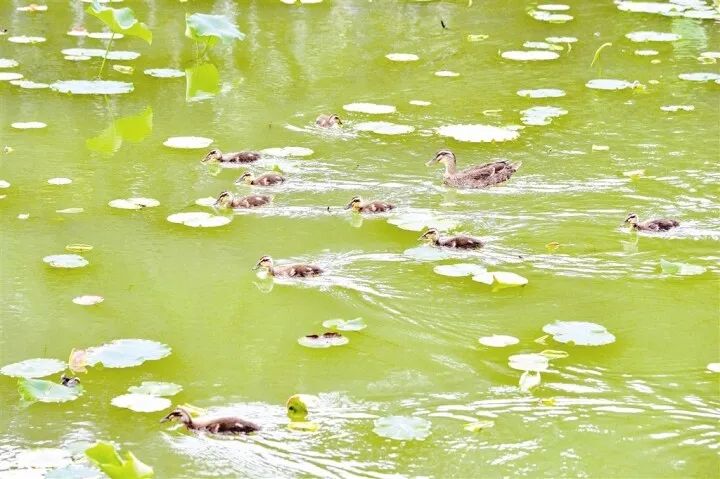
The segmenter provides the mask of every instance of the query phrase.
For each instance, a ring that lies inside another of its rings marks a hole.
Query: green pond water
[[[124,337],[167,343],[173,354],[129,369],[91,368],[81,378],[85,395],[70,403],[23,405],[15,378],[0,376],[0,477],[44,477],[43,461],[27,464],[28,450],[41,447],[81,453],[85,444],[104,439],[133,452],[164,478],[231,477],[716,477],[720,467],[720,383],[706,365],[719,361],[720,84],[679,79],[680,73],[720,73],[720,65],[697,57],[720,49],[717,21],[621,11],[610,1],[569,1],[572,22],[548,23],[528,16],[529,2],[373,2],[342,0],[300,7],[273,1],[127,1],[117,6],[130,6],[155,33],[152,46],[130,36],[114,41],[112,50],[139,51],[136,61],[108,61],[104,78],[134,83],[133,93],[109,96],[61,94],[49,89],[23,89],[0,80],[0,148],[0,178],[10,184],[0,201],[0,366],[36,357],[66,359],[72,348],[86,348]],[[14,71],[37,83],[95,78],[101,59],[70,62],[59,51],[69,48],[106,48],[105,40],[65,35],[73,27],[102,30],[80,1],[47,0],[48,12],[16,12],[27,1],[0,1],[0,57],[20,62]],[[207,149],[177,150],[162,146],[167,137],[203,135],[224,151],[296,146],[314,150],[306,157],[266,157],[250,168],[257,173],[280,166],[289,181],[272,191],[273,206],[238,215],[219,228],[192,228],[166,221],[168,214],[214,210],[193,203],[227,189],[247,194],[264,190],[232,185],[241,171],[200,164]],[[170,381],[185,388],[172,401],[252,419],[264,429],[252,437],[217,439],[158,422],[167,411],[141,413],[111,406],[110,400],[143,381]],[[195,44],[184,36],[184,11],[227,14],[247,36],[244,41],[213,47],[208,56],[220,73],[220,92],[204,100],[186,101],[185,78],[150,78],[143,69],[193,67]],[[504,187],[462,192],[442,187],[442,169],[424,166],[444,146],[455,151],[460,168],[503,156],[523,166]],[[522,125],[523,109],[550,105],[568,111],[547,125],[524,127],[514,142],[476,143],[440,136],[435,129],[449,124]],[[555,320],[598,322],[617,337],[614,343],[596,347],[536,341]],[[482,283],[434,274],[435,265],[471,263],[524,276],[530,284],[496,291]],[[318,280],[270,284],[250,269],[266,253],[278,262],[301,261],[322,265],[329,273]],[[423,227],[438,224],[443,231],[473,234],[487,241],[482,251],[441,256],[428,246],[415,251]],[[521,372],[507,367],[510,354],[565,350],[570,356],[552,361],[539,386],[527,393],[517,388]],[[425,441],[393,441],[374,434],[374,418],[393,415],[422,417],[433,424]],[[296,343],[299,336],[324,332],[323,320],[364,318],[366,330],[344,333],[351,341],[344,347],[311,350]],[[500,54],[552,36],[577,37],[555,60],[527,62],[502,59]],[[315,434],[288,431],[284,403],[295,392],[317,395],[310,418],[321,426]],[[50,269],[42,260],[73,243],[92,244],[86,269]],[[631,234],[621,224],[630,211],[644,218],[672,217],[682,225],[663,234]],[[357,218],[341,208],[355,195],[394,202],[398,209],[388,216]],[[589,79],[635,80],[646,87],[609,92],[585,87]],[[134,211],[109,208],[110,199],[155,197],[161,206]],[[361,130],[368,120],[413,126],[410,133],[389,136]],[[703,266],[704,274],[685,276],[662,273],[660,259]],[[374,115],[344,111],[343,105],[359,102],[394,105],[396,113]],[[680,34],[673,42],[632,42],[624,36],[637,30]],[[317,114],[337,112],[345,120],[342,130],[329,132],[313,127]],[[520,343],[502,349],[481,346],[477,338],[495,334],[515,335]],[[524,98],[517,90],[559,88],[567,94],[557,98]],[[421,214],[428,218],[409,231],[387,222]],[[75,296],[103,295],[104,303],[87,307],[72,303]],[[467,422],[490,419],[495,426],[476,433],[464,430]],[[16,44],[6,39],[19,35],[46,37],[44,44]],[[418,54],[418,62],[392,62],[384,56],[392,52]],[[48,128],[18,131],[11,122],[44,121]],[[694,105],[694,111],[662,111],[667,105]],[[135,74],[122,75],[111,65],[132,65]],[[48,185],[56,177],[71,178],[71,185]],[[658,51],[654,57],[633,54],[645,48]],[[611,41],[591,66],[596,48]],[[470,34],[490,36],[483,41],[467,41]],[[436,71],[453,71],[460,76],[438,77]],[[84,208],[82,213],[57,213],[66,208]],[[645,169],[638,179],[622,173]]]

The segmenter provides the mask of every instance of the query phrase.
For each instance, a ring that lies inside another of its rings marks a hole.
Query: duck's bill
[[[254,271],[259,269],[260,267],[260,263],[257,263],[257,264],[253,266],[252,270]]]
[[[352,208],[352,203],[350,203],[344,207],[344,210],[348,210]]]
[[[418,241],[421,241],[426,239],[427,237],[427,233],[424,233],[424,234],[419,237],[418,236]]]
[[[437,158],[433,158],[424,164],[427,166],[431,166],[435,163],[437,162]]]
[[[162,423],[167,422],[171,420],[171,415],[168,415],[164,417],[158,422]]]

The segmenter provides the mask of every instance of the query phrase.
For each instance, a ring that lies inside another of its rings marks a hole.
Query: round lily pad
[[[215,215],[205,212],[186,212],[184,213],[179,213],[173,214],[167,217],[167,221],[174,223],[192,227],[217,227],[225,225],[231,222],[231,217]]]
[[[19,468],[57,468],[69,465],[72,461],[71,453],[67,450],[56,448],[35,448],[26,450],[20,451],[15,458],[15,465]]]
[[[625,35],[625,37],[634,42],[669,42],[676,41],[682,38],[681,35],[674,33],[659,32],[649,31],[639,31],[635,32],[631,32]]]
[[[522,371],[530,371],[539,372],[546,371],[549,367],[549,360],[546,356],[535,353],[530,353],[528,354],[521,354],[513,355],[508,358],[509,363],[508,364],[510,368]]]
[[[48,10],[48,6],[46,5],[38,5],[33,3],[29,5],[21,7],[16,8],[17,11],[26,12],[44,12]]]
[[[31,81],[29,80],[10,80],[10,84],[17,86],[24,89],[45,89],[50,87],[50,85],[45,83]]]
[[[463,263],[460,264],[440,265],[434,267],[434,272],[443,276],[456,277],[460,277],[477,275],[485,272],[486,268],[480,265]]]
[[[707,368],[708,371],[716,373],[720,373],[720,362],[716,362],[718,363],[709,363],[706,368]]]
[[[587,82],[585,86],[592,89],[607,90],[617,90],[630,89],[635,88],[638,84],[635,82],[630,82],[625,80],[609,79],[594,79]]]
[[[688,81],[702,82],[711,81],[716,81],[720,79],[720,74],[716,73],[708,72],[700,72],[696,73],[684,73],[677,75],[680,79]]]
[[[17,67],[20,63],[13,59],[1,58],[0,59],[0,69]]]
[[[106,53],[106,49],[78,48],[71,48],[69,49],[60,50],[62,54],[68,56],[79,56],[96,57],[100,58],[104,57]],[[111,51],[107,53],[107,60],[116,61],[129,61],[134,60],[140,57],[140,53],[131,51]]]
[[[485,346],[498,348],[517,344],[519,343],[519,339],[515,337],[507,335],[493,335],[479,338],[479,343]]]
[[[341,331],[359,331],[365,329],[367,326],[362,318],[356,318],[351,320],[335,319],[327,320],[322,323],[322,326],[329,329],[335,329]]]
[[[178,149],[203,149],[209,147],[213,142],[213,140],[209,138],[192,136],[187,136],[183,137],[172,137],[167,139],[163,144],[166,147]]]
[[[366,122],[355,124],[355,129],[359,131],[367,131],[379,134],[388,135],[393,135],[410,133],[414,131],[414,127],[407,125],[397,124],[389,122],[379,121],[373,122]]]
[[[7,365],[0,369],[0,373],[7,376],[25,378],[39,378],[58,373],[62,371],[66,368],[66,363],[57,359],[41,358],[34,358]]]
[[[82,394],[83,390],[82,386],[67,387],[58,383],[40,379],[28,379],[22,378],[18,380],[18,391],[23,399],[30,402],[57,403],[65,402],[75,400]]]
[[[440,77],[456,77],[460,76],[460,74],[456,72],[452,71],[444,70],[440,70],[442,71],[436,71],[433,75]]]
[[[92,58],[88,56],[78,55],[68,55],[64,56],[64,59],[70,61],[77,61],[75,62],[83,61],[87,61],[91,59]]]
[[[141,394],[155,396],[174,396],[183,390],[182,386],[172,383],[167,382],[143,381],[140,386],[132,386],[128,388],[128,392],[135,394]]]
[[[550,43],[574,43],[578,41],[579,40],[575,37],[565,36],[553,36],[545,38],[545,42],[546,41]]]
[[[343,106],[343,110],[351,112],[356,112],[370,114],[387,114],[396,112],[396,107],[391,105],[386,105],[370,103],[351,103]]]
[[[298,339],[298,343],[303,346],[310,348],[326,348],[345,345],[349,343],[349,339],[339,333],[333,332],[327,332],[321,335],[315,334],[304,336]]]
[[[136,412],[155,412],[167,409],[172,405],[172,402],[168,399],[147,394],[136,394],[132,393],[115,397],[111,400],[111,404],[117,407],[129,409]]]
[[[420,100],[412,100],[408,102],[410,103],[409,104],[416,106],[430,106],[432,102]]]
[[[402,62],[410,62],[419,60],[419,56],[414,54],[404,53],[390,53],[384,56],[391,61]]]
[[[8,188],[12,185],[10,183],[4,180],[0,180],[0,189],[3,189]]]
[[[44,257],[43,261],[50,266],[56,268],[66,268],[68,269],[86,267],[90,262],[81,256],[76,254],[60,254],[58,255],[52,255]]]
[[[515,140],[519,137],[519,132],[510,129],[481,124],[460,124],[456,125],[445,125],[436,129],[437,133],[441,136],[454,138],[455,140],[465,142],[499,142]]]
[[[548,89],[526,89],[517,91],[517,94],[522,97],[531,98],[549,98],[564,97],[566,94],[564,90],[547,88]]]
[[[70,252],[76,253],[80,253],[90,251],[94,248],[93,247],[92,245],[85,244],[76,243],[72,244],[66,245],[65,249]]]
[[[478,282],[499,287],[504,287],[523,286],[528,284],[528,279],[515,273],[509,272],[495,271],[493,272],[486,272],[475,274],[472,278],[472,280]]]
[[[72,302],[75,304],[86,306],[96,305],[104,301],[104,299],[102,296],[92,295],[84,295],[73,298]]]
[[[501,54],[502,58],[517,61],[541,61],[554,60],[559,58],[559,54],[556,52],[544,50],[531,50],[523,51],[517,50],[519,51],[506,51]]]
[[[88,348],[87,353],[87,364],[92,366],[101,363],[104,367],[111,368],[122,368],[138,366],[149,360],[158,360],[167,356],[171,353],[171,349],[166,345],[155,341],[140,339],[121,339],[96,347]]]
[[[566,11],[570,9],[570,6],[569,6],[565,4],[541,4],[536,6],[536,8],[540,10],[549,11]]]
[[[572,343],[578,346],[596,346],[608,344],[615,342],[615,336],[608,332],[604,326],[592,322],[570,321],[557,321],[543,327],[544,332],[553,336],[553,339],[561,343]]]
[[[536,106],[520,112],[522,116],[521,120],[525,125],[532,126],[541,126],[550,124],[553,118],[565,115],[569,112],[562,108],[551,106]]]
[[[47,123],[32,121],[34,122],[15,122],[11,124],[11,127],[17,129],[41,129],[47,127]]]
[[[46,41],[46,38],[37,36],[26,36],[14,36],[8,37],[8,41],[12,43],[23,44],[31,44],[42,43]]]
[[[523,47],[533,49],[552,50],[559,51],[563,50],[563,47],[558,45],[547,42],[537,41],[527,41],[523,43]]]
[[[660,107],[661,110],[667,112],[673,112],[684,111],[688,112],[696,110],[695,109],[694,105],[664,105]]]
[[[382,437],[391,439],[404,441],[413,440],[424,440],[431,434],[431,423],[423,418],[407,416],[390,416],[376,419],[374,422],[373,432]]]
[[[537,20],[552,23],[564,23],[573,20],[573,16],[567,14],[557,13],[553,13],[549,11],[543,10],[530,10],[528,13],[531,17]]]
[[[84,95],[103,95],[124,94],[132,92],[135,89],[132,83],[118,81],[100,80],[67,80],[65,81],[58,81],[50,85],[50,88],[60,93]]]
[[[70,184],[72,183],[72,179],[60,177],[55,177],[57,178],[51,178],[47,180],[47,183],[51,185],[65,185]]]
[[[290,147],[285,147],[267,148],[260,151],[261,154],[274,157],[302,157],[311,155],[315,152],[308,148],[303,147],[299,147],[289,146]]]
[[[65,214],[76,214],[84,212],[84,208],[78,207],[70,207],[72,208],[67,208],[56,210],[56,213]]]
[[[646,49],[642,49],[638,50],[635,50],[634,53],[637,56],[655,56],[659,54],[660,53],[656,50]]]
[[[148,69],[144,70],[144,74],[156,78],[179,78],[185,76],[185,72],[180,70],[169,68],[157,68],[153,69]]]
[[[627,12],[642,13],[649,13],[666,15],[675,12],[681,12],[687,8],[681,4],[667,3],[636,1],[626,1],[622,0],[615,3],[618,9],[618,10]]]
[[[19,73],[13,72],[0,72],[0,81],[4,81],[17,80],[23,78],[23,75]]]
[[[119,209],[130,209],[134,210],[139,209],[154,207],[158,206],[160,202],[154,199],[150,198],[130,198],[126,199],[118,199],[112,200],[107,204],[111,207]]]

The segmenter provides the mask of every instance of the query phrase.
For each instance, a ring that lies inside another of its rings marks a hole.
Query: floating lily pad
[[[618,10],[627,12],[644,13],[650,13],[666,15],[676,12],[681,12],[687,8],[683,5],[671,3],[646,2],[626,1],[621,1],[615,2]]]
[[[615,336],[607,331],[604,326],[591,322],[573,321],[557,321],[554,323],[548,324],[543,327],[543,331],[548,334],[552,335],[554,340],[561,343],[572,343],[578,346],[598,346],[608,344],[615,342]]]
[[[37,36],[12,36],[8,37],[8,41],[13,43],[22,44],[34,44],[46,42],[46,38]]]
[[[128,392],[135,394],[141,394],[155,396],[174,396],[183,390],[182,386],[173,383],[165,382],[143,381],[140,386],[132,386],[128,388]]]
[[[45,89],[50,87],[50,85],[45,83],[31,81],[29,80],[10,80],[10,84],[17,86],[24,89]]]
[[[167,221],[174,223],[192,227],[217,227],[225,225],[231,222],[231,217],[215,215],[205,212],[186,212],[184,213],[177,213],[167,217]]]
[[[68,269],[86,267],[90,262],[81,256],[76,254],[60,254],[58,255],[52,255],[44,257],[43,261],[50,266],[56,268],[66,268]]]
[[[546,357],[551,360],[554,359],[561,359],[569,357],[569,355],[567,352],[558,350],[543,350],[543,351],[538,354],[540,354]]]
[[[566,14],[556,13],[552,13],[546,10],[530,10],[528,13],[531,17],[537,20],[552,23],[564,23],[573,20],[573,16]]]
[[[72,183],[72,179],[60,177],[55,177],[57,178],[51,178],[47,180],[47,183],[51,185],[65,185],[70,184]]]
[[[445,125],[436,129],[437,133],[441,136],[453,138],[458,141],[469,142],[499,142],[515,140],[519,137],[519,132],[510,129],[481,124],[460,124],[456,125]]]
[[[559,51],[563,50],[563,47],[552,43],[547,42],[535,41],[527,41],[523,43],[523,47],[533,49],[550,50]]]
[[[65,362],[56,359],[42,358],[34,358],[7,365],[0,369],[0,373],[7,376],[30,379],[35,378],[39,378],[58,373],[64,370],[66,366]]]
[[[34,122],[15,122],[11,124],[11,127],[17,129],[41,129],[47,127],[47,123],[32,121]]]
[[[120,33],[106,32],[87,32],[85,36],[89,37],[88,38],[104,40],[108,40],[111,38],[118,40],[124,38],[124,35]]]
[[[661,258],[660,265],[663,273],[684,276],[702,275],[708,270],[702,266],[676,262],[671,262]]]
[[[203,149],[209,147],[213,142],[213,140],[209,138],[192,136],[186,136],[182,137],[171,137],[166,140],[163,145],[170,148],[181,149]]]
[[[0,81],[5,81],[18,80],[23,78],[23,75],[19,73],[13,72],[0,72]]]
[[[528,284],[528,279],[515,273],[509,272],[495,271],[493,272],[485,272],[474,275],[471,280],[495,286],[504,287],[523,286]]]
[[[10,68],[14,68],[18,66],[19,64],[20,63],[13,59],[0,58],[0,69]]]
[[[365,122],[356,124],[355,129],[359,131],[367,131],[379,134],[390,135],[406,134],[414,131],[414,127],[407,125],[397,124],[389,122],[379,121],[373,122]]]
[[[35,448],[20,451],[15,458],[15,464],[19,469],[28,468],[57,468],[69,465],[72,461],[71,453],[67,450],[56,448]]]
[[[579,40],[575,37],[565,36],[553,36],[545,38],[545,42],[546,41],[550,43],[575,43]]]
[[[367,326],[362,318],[356,318],[351,320],[335,319],[327,320],[322,323],[322,326],[329,329],[335,329],[341,331],[359,331],[365,329]]]
[[[632,179],[636,179],[640,178],[645,175],[645,170],[643,169],[639,169],[637,170],[631,170],[623,172],[623,176],[628,177]]]
[[[104,57],[106,53],[106,49],[76,48],[60,50],[62,54],[68,56],[83,56],[100,58]],[[107,60],[116,61],[129,61],[134,60],[140,57],[140,53],[131,51],[111,51],[107,53]]]
[[[111,400],[111,404],[117,407],[129,409],[136,412],[155,412],[167,409],[172,405],[172,402],[168,399],[147,394],[136,394],[126,394],[116,397]]]
[[[637,56],[655,56],[659,54],[659,52],[655,50],[647,49],[642,49],[640,50],[635,50],[634,53]]]
[[[553,89],[550,88],[546,89],[526,89],[517,91],[517,94],[522,97],[531,98],[549,98],[564,97],[566,94],[564,90],[558,89]]]
[[[48,6],[46,5],[38,5],[33,3],[29,5],[21,7],[16,8],[17,11],[24,12],[44,12],[48,10]]]
[[[92,58],[88,56],[76,55],[67,55],[63,57],[65,58],[63,59],[70,61],[87,61],[91,59]]]
[[[102,296],[94,295],[84,295],[73,298],[72,302],[75,304],[86,306],[96,305],[104,301],[104,299]]]
[[[521,354],[513,355],[508,358],[509,363],[508,364],[510,368],[522,371],[530,371],[539,372],[546,371],[549,367],[549,359],[543,355],[535,353],[529,353],[527,354]]]
[[[432,227],[442,230],[446,230],[454,228],[457,224],[457,222],[453,220],[439,216],[434,216],[427,213],[406,213],[390,217],[387,222],[400,228],[401,229],[409,231],[420,231],[427,228]]]
[[[486,272],[486,268],[480,265],[464,263],[459,264],[439,265],[434,267],[434,272],[443,276],[456,277],[472,276]]]
[[[185,72],[180,70],[168,68],[156,68],[154,69],[148,69],[144,70],[144,74],[152,77],[159,78],[179,78],[185,76]]]
[[[525,125],[534,126],[541,126],[550,124],[553,118],[556,118],[564,115],[568,113],[568,111],[562,108],[551,106],[536,106],[520,112],[522,116],[521,120]]]
[[[122,65],[113,65],[112,68],[115,71],[122,74],[130,75],[134,73],[134,67],[130,66]]]
[[[267,148],[260,151],[261,154],[274,157],[302,157],[311,155],[315,152],[308,148],[302,147],[298,147],[288,146],[290,147],[285,147]]]
[[[304,336],[298,339],[298,343],[303,346],[310,348],[326,348],[345,345],[349,343],[349,339],[339,333],[333,332],[327,332],[321,335],[315,334]]]
[[[637,82],[630,82],[625,80],[609,79],[594,79],[587,82],[585,86],[592,89],[607,90],[616,90],[631,89],[635,88],[640,84]]]
[[[409,104],[416,106],[430,106],[432,102],[420,100],[412,100],[408,102],[410,103]]]
[[[22,398],[29,402],[58,403],[70,401],[77,399],[82,394],[83,390],[82,386],[68,387],[54,382],[38,379],[26,379],[22,378],[18,380],[18,390]]]
[[[479,343],[485,346],[498,348],[517,344],[519,343],[519,339],[513,336],[505,335],[493,335],[479,338]]]
[[[635,32],[631,32],[625,35],[625,37],[634,42],[669,42],[676,41],[682,38],[681,35],[674,33],[661,32],[649,31],[639,31]]]
[[[382,437],[391,439],[404,441],[413,440],[425,440],[431,433],[431,423],[423,418],[406,416],[391,416],[375,419],[373,432]]]
[[[87,364],[93,366],[99,363],[108,368],[122,368],[138,366],[149,360],[158,360],[167,356],[171,353],[171,349],[166,345],[155,341],[140,339],[121,339],[96,347],[87,348]]]
[[[0,180],[0,189],[3,189],[8,188],[12,185],[10,183],[4,180]]]
[[[465,425],[463,429],[469,432],[477,432],[494,427],[495,422],[491,420],[483,420],[479,421],[471,422]]]
[[[673,112],[684,111],[688,112],[696,110],[695,109],[694,105],[665,105],[660,107],[661,110],[667,112]]]
[[[444,70],[440,70],[442,71],[436,71],[433,75],[440,77],[456,77],[460,76],[460,74],[456,72],[452,71]]]
[[[70,353],[68,362],[68,366],[71,371],[75,373],[86,373],[87,371],[86,366],[88,365],[87,360],[87,350],[73,348]]]
[[[154,199],[150,198],[130,198],[126,199],[118,199],[112,200],[107,204],[111,207],[121,209],[138,209],[149,208],[158,206],[160,202]]]
[[[50,85],[50,88],[60,93],[84,95],[103,95],[126,94],[134,91],[134,85],[131,83],[118,81],[102,80],[68,80],[66,81],[59,81]]]
[[[720,79],[720,74],[716,73],[706,72],[700,72],[696,73],[684,73],[677,75],[680,79],[688,81],[702,82],[711,81],[716,81]]]
[[[402,62],[410,62],[419,60],[419,56],[414,54],[404,53],[390,53],[384,56],[391,61]]]
[[[343,106],[343,109],[350,112],[355,112],[371,114],[386,114],[393,113],[397,110],[395,106],[378,104],[370,103],[351,103]]]
[[[320,426],[318,423],[311,421],[292,421],[287,424],[287,428],[294,431],[309,432],[314,432],[319,430]]]
[[[536,8],[540,10],[549,11],[566,11],[570,9],[570,6],[565,4],[541,4],[536,7]]]
[[[707,368],[708,371],[716,373],[720,373],[720,363],[709,363],[706,368]]]
[[[468,34],[466,38],[470,42],[478,42],[483,41],[489,38],[489,35],[485,34]]]

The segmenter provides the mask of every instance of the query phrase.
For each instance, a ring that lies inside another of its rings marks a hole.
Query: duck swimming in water
[[[483,243],[480,239],[464,235],[458,235],[445,237],[441,237],[437,229],[433,228],[429,228],[424,234],[420,236],[419,240],[426,241],[435,246],[459,249],[477,249],[483,247]]]
[[[267,205],[271,203],[272,197],[264,195],[253,195],[238,197],[227,191],[223,191],[217,198],[213,206],[221,208],[253,208]]]
[[[325,271],[319,266],[303,264],[295,264],[275,266],[273,260],[270,256],[264,255],[258,262],[253,269],[264,269],[270,276],[285,277],[313,277],[321,274]]]
[[[260,430],[259,426],[249,421],[236,417],[204,418],[193,418],[187,410],[178,406],[177,408],[161,419],[160,423],[168,421],[178,420],[184,424],[187,429],[207,432],[215,434],[247,434]]]
[[[238,178],[235,182],[235,184],[246,184],[256,186],[271,186],[283,183],[286,180],[283,176],[277,173],[271,172],[263,174],[258,177],[254,177],[254,175],[250,172],[246,172]]]
[[[202,163],[214,162],[235,164],[244,163],[250,163],[259,160],[261,156],[258,152],[246,151],[227,153],[223,153],[218,149],[213,149],[203,158]]]
[[[363,203],[362,198],[356,195],[348,204],[344,209],[351,209],[355,212],[362,213],[373,213],[388,212],[396,207],[392,204],[381,201],[372,201]]]
[[[632,213],[627,216],[624,222],[625,223],[630,225],[633,230],[644,231],[652,231],[656,232],[661,231],[667,231],[678,226],[680,224],[677,220],[671,219],[654,219],[641,222],[636,214]]]
[[[513,164],[505,160],[500,160],[477,166],[473,166],[457,172],[457,161],[454,153],[449,150],[441,150],[436,153],[435,157],[426,163],[427,166],[437,163],[441,163],[445,165],[445,171],[443,177],[443,181],[445,185],[458,188],[483,188],[499,184],[508,180],[520,167],[520,163]]]
[[[332,114],[330,115],[322,115],[318,116],[315,122],[316,126],[323,128],[330,128],[340,126],[342,125],[342,121],[337,114]]]

